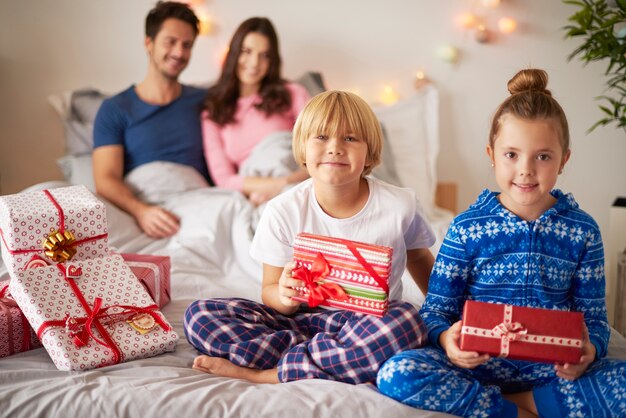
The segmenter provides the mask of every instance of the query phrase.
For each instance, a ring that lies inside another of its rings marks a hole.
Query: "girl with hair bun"
[[[500,192],[484,190],[474,204],[455,218],[442,245],[430,277],[428,292],[420,313],[428,328],[429,346],[403,352],[389,359],[378,372],[377,382],[380,392],[410,406],[467,417],[484,416],[495,417],[626,416],[626,362],[606,359],[610,330],[607,320],[605,297],[604,255],[600,231],[595,221],[579,207],[572,195],[553,188],[570,156],[568,123],[562,108],[547,89],[548,74],[539,68],[519,71],[508,83],[509,97],[499,106],[492,121],[487,150]],[[463,306],[467,300],[558,310],[583,312],[585,323],[582,354],[578,363],[552,364],[508,359],[460,350],[459,344]]]

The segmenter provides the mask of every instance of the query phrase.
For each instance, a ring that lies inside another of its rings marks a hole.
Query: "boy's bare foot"
[[[205,355],[200,355],[194,359],[193,369],[220,376],[247,380],[256,383],[279,383],[277,369],[261,370],[236,365],[229,360],[218,357],[212,357]]]

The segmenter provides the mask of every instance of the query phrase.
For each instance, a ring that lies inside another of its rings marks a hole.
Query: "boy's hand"
[[[450,361],[458,367],[472,369],[484,363],[490,359],[490,357],[487,353],[482,355],[477,352],[469,351],[462,351],[459,347],[461,328],[462,321],[458,321],[447,330],[441,333],[439,337],[439,342],[445,351]]]
[[[294,307],[299,306],[301,302],[291,299],[299,293],[294,288],[305,286],[304,282],[294,279],[292,275],[292,272],[295,267],[295,263],[291,262],[286,265],[282,273],[278,283],[278,290],[280,302],[285,306]]]
[[[578,364],[566,363],[562,365],[558,364],[555,365],[556,375],[567,380],[573,381],[583,375],[591,363],[594,361],[596,353],[596,348],[590,341],[587,327],[584,324],[582,354]]]

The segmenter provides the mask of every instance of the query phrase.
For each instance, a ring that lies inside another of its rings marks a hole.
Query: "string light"
[[[482,24],[477,26],[476,30],[474,35],[476,40],[481,43],[485,43],[489,41],[489,32],[485,25],[482,25]]]
[[[454,46],[450,45],[441,45],[437,50],[437,54],[439,58],[446,62],[450,63],[454,63],[458,60],[459,52]]]
[[[517,23],[513,18],[509,17],[503,17],[499,19],[498,23],[498,27],[501,33],[505,34],[509,34],[515,31],[517,27]]]
[[[500,0],[482,0],[482,5],[487,8],[493,8],[491,9],[497,8],[500,4]]]
[[[393,87],[389,85],[385,85],[387,86],[384,86],[383,91],[380,96],[379,98],[382,103],[386,105],[390,105],[393,104],[399,100],[399,97],[398,93],[394,91]]]
[[[456,20],[459,25],[463,28],[468,29],[474,27],[476,23],[476,16],[471,13],[467,12],[458,16]]]
[[[488,43],[492,41],[495,33],[490,29],[488,19],[490,15],[493,16],[493,12],[487,12],[483,15],[466,12],[456,17],[457,24],[465,29],[469,29],[473,30],[475,40],[480,43]],[[497,29],[500,33],[507,35],[513,33],[517,28],[518,24],[516,20],[509,16],[499,17],[496,23]],[[485,9],[495,9],[500,6],[501,0],[481,0],[479,4]]]
[[[419,70],[415,73],[415,77],[414,86],[416,90],[419,90],[425,86],[431,83],[431,81],[426,75],[424,71],[420,70]]]

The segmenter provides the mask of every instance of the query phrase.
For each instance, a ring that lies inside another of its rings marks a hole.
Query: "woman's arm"
[[[230,159],[226,153],[224,145],[220,126],[206,117],[206,113],[202,114],[202,126],[204,153],[210,175],[215,184],[219,187],[243,191],[243,178],[238,175],[235,163]]]

